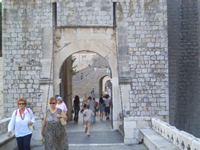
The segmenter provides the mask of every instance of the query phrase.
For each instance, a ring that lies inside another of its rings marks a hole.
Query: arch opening
[[[112,86],[113,112],[113,129],[119,129],[119,124],[121,123],[118,119],[119,114],[121,106],[120,107],[119,92],[118,77],[117,64],[116,47],[115,40],[113,37],[114,31],[110,28],[106,29],[102,28],[97,29],[89,28],[83,28],[79,29],[71,28],[67,28],[63,29],[56,29],[55,37],[59,37],[54,39],[59,39],[56,43],[54,47],[55,51],[54,56],[54,66],[53,92],[54,94],[62,92],[61,93],[65,92],[68,100],[73,98],[72,89],[72,83],[68,83],[72,80],[66,78],[73,78],[65,75],[73,70],[69,70],[69,66],[64,72],[62,67],[69,65],[72,61],[73,55],[82,52],[91,52],[99,55],[104,58],[108,64],[111,75],[110,74]],[[63,76],[68,82],[66,87],[62,86],[63,82]],[[71,112],[71,108],[69,106],[68,112]],[[99,90],[96,91],[98,96]],[[68,104],[66,105],[72,106],[72,104]],[[99,79],[104,76],[103,74]],[[99,80],[96,82],[99,83]],[[70,116],[67,117],[70,119]],[[83,36],[81,36],[84,35],[84,39]],[[80,80],[80,75],[79,78]],[[72,121],[72,116],[71,119]]]

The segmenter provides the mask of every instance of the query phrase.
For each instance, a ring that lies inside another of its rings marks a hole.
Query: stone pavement
[[[69,143],[69,150],[95,150],[93,149],[98,150],[149,150],[143,145],[125,145],[123,144],[119,145],[115,144],[117,145],[88,145],[90,146],[85,145],[81,145],[71,146]],[[44,150],[44,146],[40,146],[42,147],[36,147],[30,149],[32,150]]]
[[[112,130],[111,123],[111,121],[103,120],[105,121],[100,121],[99,118],[98,114],[96,118],[96,122],[91,124],[91,130],[89,138],[84,131],[83,121],[82,119],[83,117],[81,113],[79,116],[79,123],[77,124],[73,122],[69,122],[66,126],[66,130],[68,139],[69,149],[72,150],[94,150],[92,149],[99,150],[148,150],[145,146],[141,144],[135,145],[124,145],[123,140],[123,138],[119,132],[117,131]],[[44,150],[44,146],[39,146],[41,147],[32,147],[32,149],[30,150]]]

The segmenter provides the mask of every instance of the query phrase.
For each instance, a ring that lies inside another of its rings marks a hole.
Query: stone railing
[[[7,118],[0,120],[0,134],[2,134],[6,132],[7,132],[8,125],[11,118]]]
[[[185,149],[190,150],[198,150],[200,147],[200,139],[184,131],[178,130],[176,127],[172,126],[171,125],[156,118],[151,118],[152,125],[152,129],[158,133],[166,139],[171,142],[179,148],[185,150]]]
[[[6,118],[1,120],[0,121],[0,150],[9,150],[13,149],[17,147],[17,143],[14,135],[13,133],[11,137],[7,137],[7,130],[10,119],[11,118]],[[41,135],[42,121],[43,120],[36,118],[35,125],[35,130],[33,130],[31,141],[31,147],[39,146],[43,144],[43,140],[42,142],[43,137]]]
[[[13,149],[17,147],[17,142],[16,142],[14,134],[10,137],[7,137],[7,130],[8,124],[10,120],[10,118],[6,118],[1,120],[0,121],[0,150],[11,149]]]
[[[184,131],[182,131],[171,125],[156,118],[144,117],[125,117],[124,120],[124,143],[127,144],[138,144],[144,137],[139,130],[147,128],[151,128],[152,131],[159,133],[159,135],[180,149],[187,150],[198,150],[200,147],[200,138],[196,138],[196,137]]]

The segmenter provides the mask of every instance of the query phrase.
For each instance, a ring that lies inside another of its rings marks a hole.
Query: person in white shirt
[[[87,135],[90,136],[91,121],[91,117],[95,115],[94,114],[93,111],[88,108],[91,106],[87,105],[87,106],[87,110],[86,108],[83,113],[84,117],[84,122],[85,130],[85,134],[87,131]],[[86,106],[86,105],[84,106],[85,108]]]
[[[89,96],[88,99],[88,103],[90,110],[92,110],[93,113],[95,113],[96,101],[92,100],[92,97]],[[92,122],[95,122],[95,116],[92,117]]]
[[[17,102],[18,108],[20,109],[15,110],[12,115],[11,119],[8,125],[8,131],[7,135],[9,138],[12,134],[14,127],[15,129],[15,135],[17,142],[18,146],[18,150],[30,150],[30,144],[32,133],[32,132],[29,126],[31,126],[34,124],[35,120],[33,113],[30,108],[26,108],[27,102],[24,98],[19,98]]]
[[[65,103],[62,98],[63,97],[58,97],[56,98],[57,100],[56,108],[60,108],[64,113],[66,116],[67,112],[67,107]]]

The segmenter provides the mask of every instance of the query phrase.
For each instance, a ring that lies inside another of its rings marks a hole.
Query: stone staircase
[[[106,72],[106,68],[97,68],[97,69],[95,72],[93,68],[89,67],[86,68],[80,71],[75,75],[74,75],[72,79],[73,89],[73,98],[75,95],[79,95],[81,98],[86,92],[87,96],[89,96],[92,89],[93,87],[95,91],[95,96],[98,97],[99,97],[99,80],[104,76],[110,76],[110,74]],[[81,73],[83,74],[83,78],[81,80]]]

